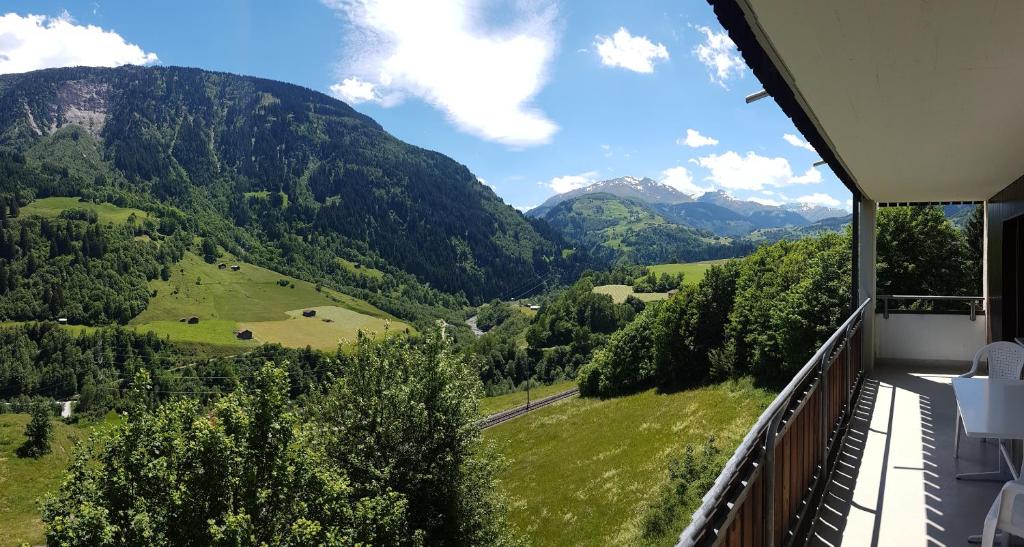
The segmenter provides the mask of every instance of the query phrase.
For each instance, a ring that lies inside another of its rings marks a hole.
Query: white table
[[[1005,481],[1018,478],[1018,473],[1014,466],[1005,444],[1009,440],[1024,439],[1024,381],[1014,380],[989,379],[985,377],[952,378],[955,396],[964,426],[966,437],[996,439],[999,443],[999,470],[985,472],[957,474],[957,479],[966,480],[988,480]]]
[[[958,474],[956,478],[960,480],[986,480],[1003,482],[1018,478],[1018,473],[1013,464],[1010,454],[1005,445],[1006,441],[1024,438],[1024,381],[995,379],[991,380],[986,377],[952,378],[955,396],[964,426],[964,432],[968,437],[997,439],[999,447],[998,469],[993,471]],[[981,542],[981,535],[973,535],[968,538],[968,543],[977,544]]]

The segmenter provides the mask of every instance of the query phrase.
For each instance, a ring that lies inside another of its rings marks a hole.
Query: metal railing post
[[[972,299],[970,302],[970,320],[975,322],[976,318],[976,301]]]
[[[883,297],[883,318],[888,320],[889,316],[889,301],[888,297]]]

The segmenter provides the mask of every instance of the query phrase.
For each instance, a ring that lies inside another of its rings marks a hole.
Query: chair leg
[[[959,455],[959,447],[962,424],[959,409],[957,409],[956,420],[955,418],[956,425],[954,441],[954,459],[958,459]]]

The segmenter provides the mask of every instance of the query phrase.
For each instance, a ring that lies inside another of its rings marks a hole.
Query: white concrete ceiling
[[[1024,1],[964,0],[739,0],[759,41],[796,90],[799,99],[866,196],[877,201],[985,200],[1024,174]]]

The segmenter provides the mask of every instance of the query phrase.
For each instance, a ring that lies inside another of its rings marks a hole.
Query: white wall
[[[947,361],[970,361],[979,348],[986,344],[987,337],[986,326],[986,316],[978,315],[975,321],[971,321],[969,315],[911,314],[889,314],[888,320],[881,314],[875,314],[876,359]]]

